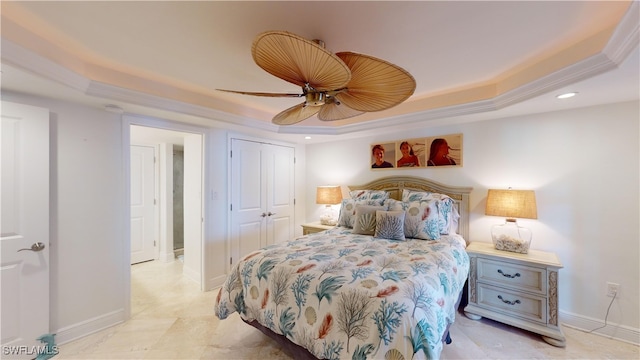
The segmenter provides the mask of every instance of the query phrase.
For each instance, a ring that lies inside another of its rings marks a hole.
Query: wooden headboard
[[[350,191],[357,190],[383,190],[389,192],[391,198],[398,200],[402,200],[402,190],[404,189],[437,193],[444,194],[454,199],[460,216],[458,223],[458,233],[469,243],[469,214],[470,210],[469,199],[469,195],[473,188],[467,187],[450,186],[429,179],[411,176],[391,176],[389,177],[384,177],[362,185],[348,186]]]

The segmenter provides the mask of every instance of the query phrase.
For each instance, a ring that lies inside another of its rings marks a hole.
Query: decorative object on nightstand
[[[523,254],[496,250],[492,244],[487,242],[472,242],[466,249],[470,259],[470,269],[468,282],[468,304],[464,310],[466,316],[474,321],[484,317],[540,334],[545,342],[555,346],[563,347],[567,344],[558,319],[559,283],[558,272],[562,265],[555,253],[533,250]]]
[[[336,226],[338,218],[335,215],[331,206],[341,203],[342,199],[342,192],[340,186],[318,186],[316,196],[316,203],[326,205],[325,211],[322,215],[319,222],[323,225]]]
[[[486,204],[485,215],[500,216],[506,217],[505,223],[494,225],[491,230],[492,240],[496,249],[526,254],[531,244],[532,234],[529,229],[522,227],[517,224],[516,218],[522,218],[537,219],[537,208],[534,190],[513,190],[510,188],[507,190],[489,189]]]

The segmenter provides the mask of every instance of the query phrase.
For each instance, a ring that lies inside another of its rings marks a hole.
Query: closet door
[[[294,148],[273,145],[269,145],[264,148],[263,162],[265,165],[267,180],[267,215],[266,237],[267,245],[292,240],[294,235]]]
[[[294,228],[294,148],[237,139],[231,139],[231,178],[230,182],[231,192],[230,216],[231,222],[231,248],[232,264],[239,258],[267,245],[293,239]]]

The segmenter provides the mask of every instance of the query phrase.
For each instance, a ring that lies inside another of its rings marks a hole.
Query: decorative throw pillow
[[[342,227],[353,228],[355,221],[355,212],[357,204],[362,205],[379,206],[383,205],[377,200],[361,200],[347,199],[343,199],[342,201],[337,225]]]
[[[396,211],[405,211],[405,216],[403,230],[406,238],[412,238],[428,240],[436,240],[440,238],[439,219],[439,214],[435,201],[414,201],[410,202],[397,202],[392,204],[389,210]]]
[[[376,205],[383,205],[384,201],[389,198],[389,193],[385,191],[381,190],[356,190],[348,192],[353,200],[374,200],[380,203]]]
[[[385,206],[375,206],[359,204],[356,204],[355,209],[355,216],[353,228],[353,233],[357,234],[368,235],[374,235],[376,228],[376,211],[381,210],[386,210]]]
[[[384,211],[378,210],[376,213],[376,227],[374,237],[395,240],[406,240],[404,233],[404,225],[405,211]]]
[[[402,196],[403,202],[412,202],[416,201],[423,202],[435,202],[439,216],[439,223],[438,223],[440,234],[449,234],[453,230],[454,234],[457,229],[457,223],[460,215],[455,207],[455,201],[447,195],[437,193],[425,192],[420,192],[403,189],[403,193]]]

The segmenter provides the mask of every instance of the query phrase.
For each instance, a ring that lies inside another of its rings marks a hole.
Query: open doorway
[[[131,231],[130,243],[131,253],[131,264],[147,261],[157,261],[167,263],[177,261],[181,263],[183,276],[200,283],[203,270],[202,260],[203,178],[204,169],[203,152],[203,134],[158,128],[151,126],[129,124],[130,171]],[[146,206],[147,211],[139,210]]]

